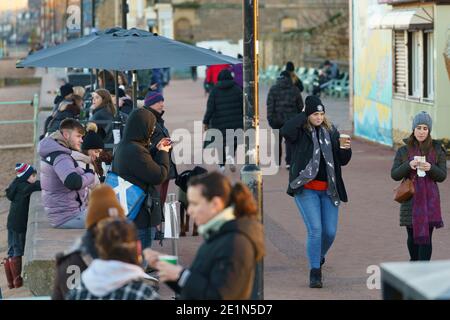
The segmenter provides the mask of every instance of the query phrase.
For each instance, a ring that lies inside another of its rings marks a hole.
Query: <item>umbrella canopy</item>
[[[172,67],[185,67],[205,65],[228,64],[234,64],[243,63],[240,60],[206,49],[190,45],[139,29],[123,29],[117,27],[93,33],[84,37],[66,42],[60,45],[38,51],[30,55],[25,59],[18,63],[17,67],[53,67],[92,68],[122,71]]]

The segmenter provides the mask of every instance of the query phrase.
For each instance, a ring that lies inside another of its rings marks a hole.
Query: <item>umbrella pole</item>
[[[137,72],[138,71],[134,70],[132,72],[132,79],[133,97],[133,109],[136,108],[137,108],[137,85],[138,87],[137,78]]]
[[[119,90],[118,81],[118,71],[114,71],[115,75],[115,89],[116,107],[116,118],[118,118],[119,110],[119,95],[118,88]]]

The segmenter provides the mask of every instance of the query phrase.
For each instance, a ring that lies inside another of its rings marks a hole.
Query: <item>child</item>
[[[9,288],[20,288],[23,284],[23,280],[21,276],[22,266],[22,257],[24,253],[26,233],[28,218],[29,205],[31,194],[35,191],[41,191],[40,181],[36,180],[37,175],[36,171],[31,165],[24,163],[18,163],[15,168],[17,176],[6,190],[6,196],[11,202],[10,210],[7,221],[8,239],[8,257],[4,259],[4,265]]]

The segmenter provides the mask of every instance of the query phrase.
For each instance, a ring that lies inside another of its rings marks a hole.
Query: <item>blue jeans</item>
[[[26,232],[22,233],[16,232],[12,230],[8,229],[8,254],[7,252],[8,257],[19,257],[24,255],[25,242],[26,236]]]
[[[56,227],[58,229],[84,229],[87,227],[85,226],[86,220],[87,212],[88,211],[84,210],[69,220],[62,224]]]
[[[304,189],[301,193],[295,195],[295,200],[305,224],[308,233],[306,246],[307,248],[307,255],[309,260],[310,268],[315,269],[320,268],[320,262],[322,258],[324,258],[331,246],[335,238],[337,229],[338,219],[338,207],[334,206],[330,197],[328,196],[326,191],[319,191]]]

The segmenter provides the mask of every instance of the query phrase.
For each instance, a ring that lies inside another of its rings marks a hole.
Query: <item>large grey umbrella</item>
[[[91,68],[121,71],[171,67],[184,67],[221,64],[238,64],[242,61],[225,55],[219,54],[214,51],[190,45],[138,29],[132,29],[128,30],[117,27],[93,33],[93,34],[52,47],[38,51],[30,55],[25,59],[18,63],[17,67],[58,67]]]

